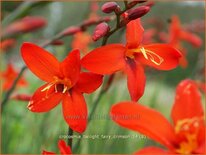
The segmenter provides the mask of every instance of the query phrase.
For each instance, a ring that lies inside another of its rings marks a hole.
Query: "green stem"
[[[23,66],[20,72],[17,77],[14,81],[11,88],[9,90],[6,94],[4,99],[1,104],[1,109],[3,112],[3,107],[8,100],[10,96],[14,90],[18,81],[19,81],[24,72],[27,68],[26,66]]]
[[[73,131],[69,126],[68,133],[68,138],[67,143],[72,149],[72,144],[73,138],[72,140]],[[70,138],[69,139],[69,137],[70,137]]]

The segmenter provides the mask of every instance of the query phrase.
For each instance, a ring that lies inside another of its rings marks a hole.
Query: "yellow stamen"
[[[126,56],[132,59],[134,58],[134,53],[142,53],[145,59],[149,60],[155,64],[156,65],[161,65],[163,63],[164,59],[160,56],[154,52],[144,48],[145,47],[140,47],[142,48],[132,49],[128,49],[126,52]]]

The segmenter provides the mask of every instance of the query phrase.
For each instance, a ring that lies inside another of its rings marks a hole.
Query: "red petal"
[[[71,95],[69,94],[64,97],[63,102],[63,113],[65,121],[67,122],[71,129],[77,132],[81,133],[85,131],[87,123],[87,108],[85,100],[82,94],[76,91],[72,90],[71,93]]]
[[[173,107],[171,115],[174,122],[175,123],[179,120],[185,119],[186,118],[190,118],[194,117],[203,116],[203,109],[201,101],[201,96],[197,86],[195,82],[191,80],[188,79],[183,81],[177,86],[176,93],[175,102]]]
[[[175,140],[175,134],[173,129],[169,122],[168,122],[164,116],[163,116],[158,112],[154,110],[141,105],[134,102],[121,102],[113,106],[110,112],[111,115],[113,120],[119,125],[124,127],[141,133],[160,143],[169,148],[173,149],[174,144]]]
[[[151,155],[159,155],[172,154],[160,148],[154,147],[150,146],[152,147],[147,147],[140,150],[135,153],[137,155],[144,155],[142,154]]]
[[[180,38],[185,40],[192,44],[193,46],[200,47],[202,45],[202,41],[200,37],[196,35],[189,32],[183,31],[180,33]]]
[[[83,58],[81,62],[83,66],[84,67],[90,71],[99,74],[111,74],[115,72],[124,68],[125,63],[124,56],[125,48],[123,45],[119,44],[111,44],[98,48],[97,48],[92,51]]]
[[[60,140],[59,139],[58,146],[61,154],[72,154],[72,152],[70,146],[67,146],[65,142],[66,141]]]
[[[79,77],[80,71],[80,51],[78,50],[73,50],[73,52],[72,50],[60,65],[60,69],[64,76],[65,77],[69,78],[71,81],[73,86],[76,83]]]
[[[37,76],[41,79],[47,82],[50,82],[54,80],[54,76],[60,76],[59,65],[59,63],[57,59],[51,54],[42,48],[34,44],[30,43],[24,43],[21,48],[21,52],[23,60],[24,60],[28,68]]]
[[[96,74],[92,73],[84,72],[82,74],[81,72],[79,79],[76,84],[75,87],[77,90],[78,88],[78,91],[86,93],[91,93],[101,86],[102,82],[102,80],[103,76],[101,75]]]
[[[57,155],[55,153],[46,151],[43,150],[42,155],[51,155],[52,154],[53,155]]]
[[[125,71],[127,75],[127,84],[132,101],[138,101],[141,96],[143,95],[145,87],[146,78],[145,76],[143,67],[138,63],[130,59],[128,61],[127,59],[127,64],[125,70]]]
[[[35,112],[45,112],[49,111],[55,107],[61,100],[62,98],[62,94],[58,92],[55,92],[54,87],[54,85],[50,87],[51,88],[47,90],[43,90],[50,84],[45,84],[36,90],[36,91],[32,97],[29,103],[28,108],[30,111]]]
[[[140,44],[143,38],[143,34],[144,30],[141,24],[140,19],[139,17],[138,19],[130,21],[127,25],[126,32],[127,47],[130,48],[137,48]]]
[[[144,51],[148,50],[151,52],[146,53],[146,54],[148,58],[147,60],[143,54],[144,53],[138,53],[136,60],[141,62],[142,63],[150,66],[160,70],[170,70],[176,68],[179,63],[179,60],[181,56],[181,53],[177,50],[171,46],[167,44],[152,44],[150,45],[146,45],[142,47],[146,50]]]

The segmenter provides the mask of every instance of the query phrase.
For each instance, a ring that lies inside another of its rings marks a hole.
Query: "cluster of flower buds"
[[[107,13],[115,13],[116,15],[121,17],[120,23],[120,27],[122,27],[126,25],[132,20],[134,20],[143,16],[149,12],[150,10],[150,4],[142,6],[140,6],[136,8],[132,9],[136,4],[142,3],[148,1],[146,0],[133,0],[125,4],[127,9],[122,11],[119,5],[115,2],[107,2],[103,4],[101,8],[102,12]],[[109,33],[110,29],[110,27],[105,22],[96,26],[96,27],[93,34],[92,38],[95,42],[96,41]]]
[[[110,30],[110,28],[106,22],[101,22],[103,23],[98,24],[96,27],[92,36],[92,40],[95,41],[96,41],[106,35]]]
[[[2,36],[7,36],[14,35],[20,33],[25,33],[33,31],[39,29],[43,27],[47,24],[47,21],[42,17],[35,17],[27,16],[29,17],[24,17],[24,18],[17,21],[13,23],[6,27],[2,34]]]

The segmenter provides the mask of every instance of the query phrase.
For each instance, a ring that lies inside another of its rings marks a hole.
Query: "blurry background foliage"
[[[36,114],[31,112],[26,108],[28,102],[14,101],[10,100],[5,107],[2,117],[2,153],[15,154],[41,153],[42,149],[50,151],[58,152],[57,146],[57,142],[60,136],[67,134],[68,127],[64,121],[62,116],[61,105],[47,113]],[[38,5],[34,5],[23,14],[18,17],[29,15],[45,17],[48,21],[48,26],[34,33],[28,33],[17,37],[17,42],[16,47],[2,56],[1,65],[1,70],[5,70],[7,63],[12,62],[18,70],[23,64],[19,49],[22,43],[29,41],[35,43],[55,35],[56,33],[69,26],[78,24],[88,17],[90,10],[90,3],[88,2],[42,2]],[[149,69],[146,70],[147,82],[145,94],[139,102],[143,104],[159,110],[168,118],[170,117],[170,112],[174,99],[175,86],[182,80],[188,78],[204,80],[204,74],[199,74],[200,70],[204,64],[204,44],[199,48],[195,48],[187,43],[182,44],[188,51],[188,56],[189,65],[185,70],[180,67],[172,71],[166,72]],[[172,15],[178,15],[182,24],[188,24],[194,21],[204,20],[204,2],[183,2],[158,2],[154,5],[149,13],[141,19],[145,29],[154,27],[155,26],[146,22],[152,18],[159,20],[163,23],[163,30],[168,33],[169,21]],[[75,153],[83,153],[88,154],[97,153],[101,154],[112,153],[131,153],[145,146],[151,145],[159,145],[148,139],[136,138],[133,139],[129,138],[121,139],[83,139],[80,145]],[[126,77],[122,77],[122,73],[118,73],[118,75],[110,90],[106,93],[98,104],[97,115],[108,115],[111,105],[119,101],[130,100],[126,86]],[[121,128],[109,119],[98,120],[94,118],[84,134],[87,135],[136,135],[137,133]],[[16,92],[31,94],[43,83],[29,71],[26,71],[25,77],[29,83],[29,87],[17,89]],[[63,46],[50,46],[46,49],[53,52],[61,61],[71,49],[70,43],[73,37],[67,37],[63,39],[65,43]],[[4,1],[2,4],[2,20],[4,21],[22,2],[8,2]],[[124,30],[120,30],[110,38],[108,43],[123,42],[125,35]],[[91,95],[85,95],[89,110],[91,109],[93,101],[97,95],[98,91]],[[100,46],[101,40],[91,45],[91,49]],[[205,43],[205,33],[198,33]],[[90,27],[87,31],[91,33],[95,27]],[[104,15],[101,10],[97,14]],[[100,7],[104,2],[98,2]],[[110,22],[111,27],[115,22]],[[123,2],[117,2],[122,6]],[[74,139],[74,144],[76,143],[77,139]]]

